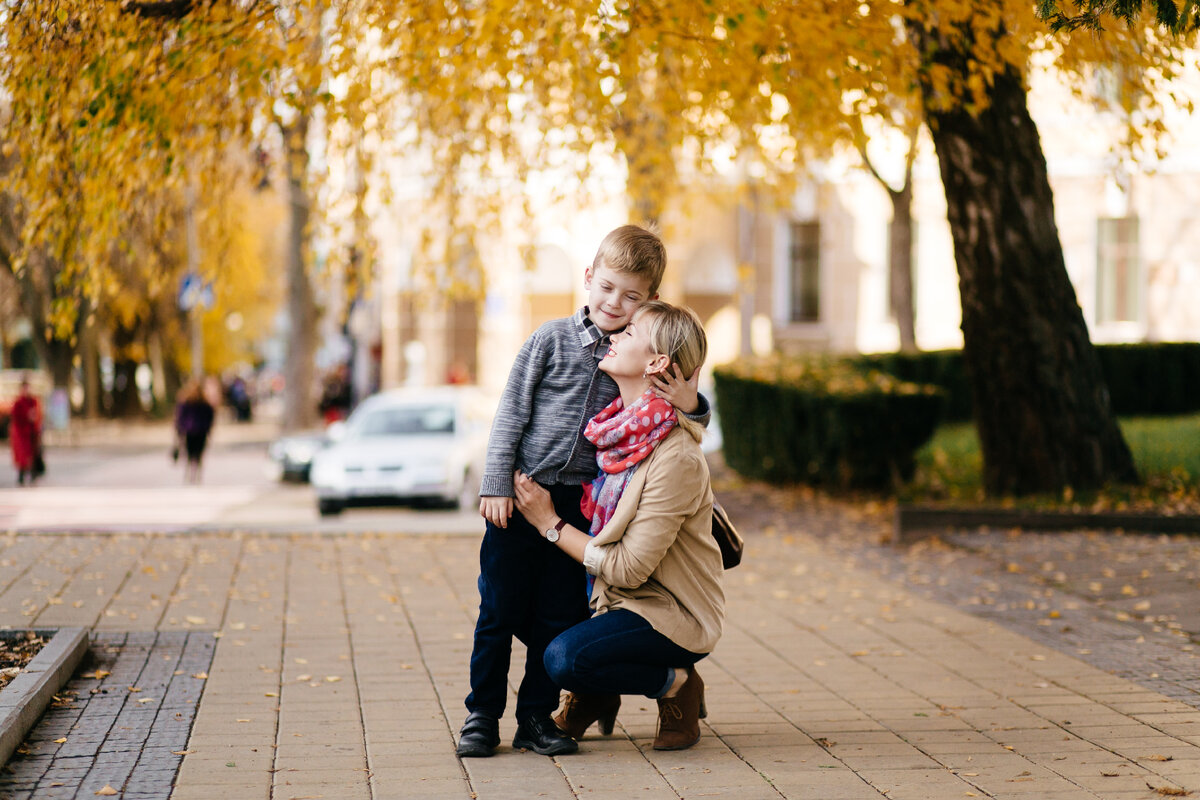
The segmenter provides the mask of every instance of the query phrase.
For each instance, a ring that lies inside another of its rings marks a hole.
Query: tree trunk
[[[43,254],[35,254],[27,263],[25,268],[17,278],[20,291],[23,309],[31,324],[32,332],[31,338],[38,357],[45,369],[50,372],[55,388],[68,389],[75,350],[72,342],[57,338],[49,338],[47,334],[51,329],[49,311],[55,301],[63,299],[57,292],[57,264]],[[79,324],[77,319],[76,330]]]
[[[898,191],[888,188],[893,210],[892,222],[889,232],[889,298],[890,308],[895,318],[900,339],[900,350],[905,353],[915,353],[918,349],[915,336],[915,318],[913,292],[913,257],[912,200],[911,161],[903,187]]]
[[[81,364],[82,385],[84,398],[82,412],[85,418],[94,419],[99,418],[103,412],[104,402],[100,366],[100,334],[97,321],[89,303],[85,303],[80,329],[79,342],[79,353]]]
[[[984,486],[990,494],[1013,494],[1095,488],[1111,481],[1136,482],[1138,475],[1111,406],[1108,391],[1067,271],[1055,222],[1053,200],[1038,132],[1026,106],[1026,91],[1019,74],[1012,69],[997,75],[988,92],[989,106],[974,116],[960,105],[944,111],[926,72],[922,72],[922,98],[940,164],[960,281],[965,366],[972,390],[984,465]],[[968,56],[917,25],[910,30],[923,54],[965,80]]]
[[[902,185],[899,190],[893,188],[878,170],[869,155],[866,144],[866,135],[859,126],[855,131],[856,146],[865,167],[889,195],[893,210],[889,233],[889,261],[888,266],[889,308],[895,319],[900,340],[900,352],[913,353],[918,351],[915,335],[915,318],[913,276],[913,217],[912,213],[913,191],[912,175],[921,125],[917,124],[910,128]]]
[[[287,287],[290,330],[285,361],[284,430],[292,431],[311,426],[315,422],[316,410],[314,387],[315,358],[317,337],[317,311],[308,269],[308,243],[310,211],[307,176],[309,157],[307,149],[308,117],[301,115],[297,121],[283,130],[287,159],[287,175],[291,217],[287,253]]]
[[[136,383],[136,371],[139,363],[130,356],[131,348],[140,340],[139,332],[136,328],[128,328],[116,321],[111,329],[113,364],[113,385],[110,410],[111,416],[115,418],[130,418],[142,416],[143,412]]]

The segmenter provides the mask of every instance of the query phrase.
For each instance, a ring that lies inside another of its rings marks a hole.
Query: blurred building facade
[[[885,189],[852,159],[833,159],[814,169],[811,177],[784,204],[752,190],[711,192],[689,190],[686,203],[664,217],[662,226],[670,257],[662,297],[692,306],[704,320],[710,337],[709,368],[749,352],[792,351],[865,352],[897,350],[900,338],[889,305],[888,244],[891,204]],[[1050,79],[1034,86],[1030,104],[1041,133],[1055,197],[1056,220],[1069,273],[1094,342],[1200,340],[1200,142],[1200,125],[1188,113],[1172,116],[1163,160],[1140,166],[1113,149],[1124,123],[1072,100]],[[604,233],[627,220],[617,169],[583,205],[554,204],[537,214],[532,238],[492,231],[474,242],[485,279],[480,297],[454,297],[418,281],[412,268],[416,234],[393,222],[378,229],[380,260],[369,335],[378,354],[381,386],[469,381],[499,391],[520,343],[543,321],[571,313],[586,301],[582,275]],[[921,350],[961,347],[958,275],[936,158],[928,140],[921,143],[913,174],[913,275],[916,339]],[[879,171],[902,168],[904,154],[879,147]]]

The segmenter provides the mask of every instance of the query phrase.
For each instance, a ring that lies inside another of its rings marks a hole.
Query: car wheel
[[[341,513],[344,509],[344,505],[341,501],[329,499],[318,499],[318,511],[321,516],[335,516]]]

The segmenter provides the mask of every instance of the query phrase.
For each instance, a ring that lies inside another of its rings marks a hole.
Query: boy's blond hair
[[[653,299],[642,304],[633,315],[640,329],[646,330],[651,350],[656,354],[666,355],[669,360],[668,371],[672,364],[677,365],[684,378],[690,378],[703,364],[707,355],[707,341],[702,322],[693,310]],[[699,441],[705,428],[682,414],[677,414],[677,423]]]
[[[598,248],[592,265],[594,270],[603,265],[617,272],[645,277],[649,282],[649,297],[657,293],[665,271],[667,258],[664,244],[657,234],[639,226],[630,224],[616,228],[605,236]]]

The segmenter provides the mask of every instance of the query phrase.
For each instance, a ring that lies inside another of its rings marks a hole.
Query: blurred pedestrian
[[[185,482],[200,483],[202,460],[215,415],[213,406],[206,397],[201,382],[193,378],[180,392],[175,413],[176,448],[181,448],[186,453],[185,474]]]
[[[230,382],[225,393],[228,405],[233,409],[236,421],[241,422],[250,422],[252,415],[251,401],[247,381],[240,375],[236,375]]]
[[[327,425],[333,422],[345,419],[348,415],[353,402],[349,370],[348,365],[340,364],[326,375],[323,382],[322,393],[318,406],[323,422]]]
[[[25,485],[27,480],[31,483],[44,472],[41,440],[42,416],[40,405],[36,397],[31,392],[28,376],[23,376],[20,382],[18,395],[12,406],[9,425],[10,439],[14,464],[18,474],[18,485]]]

